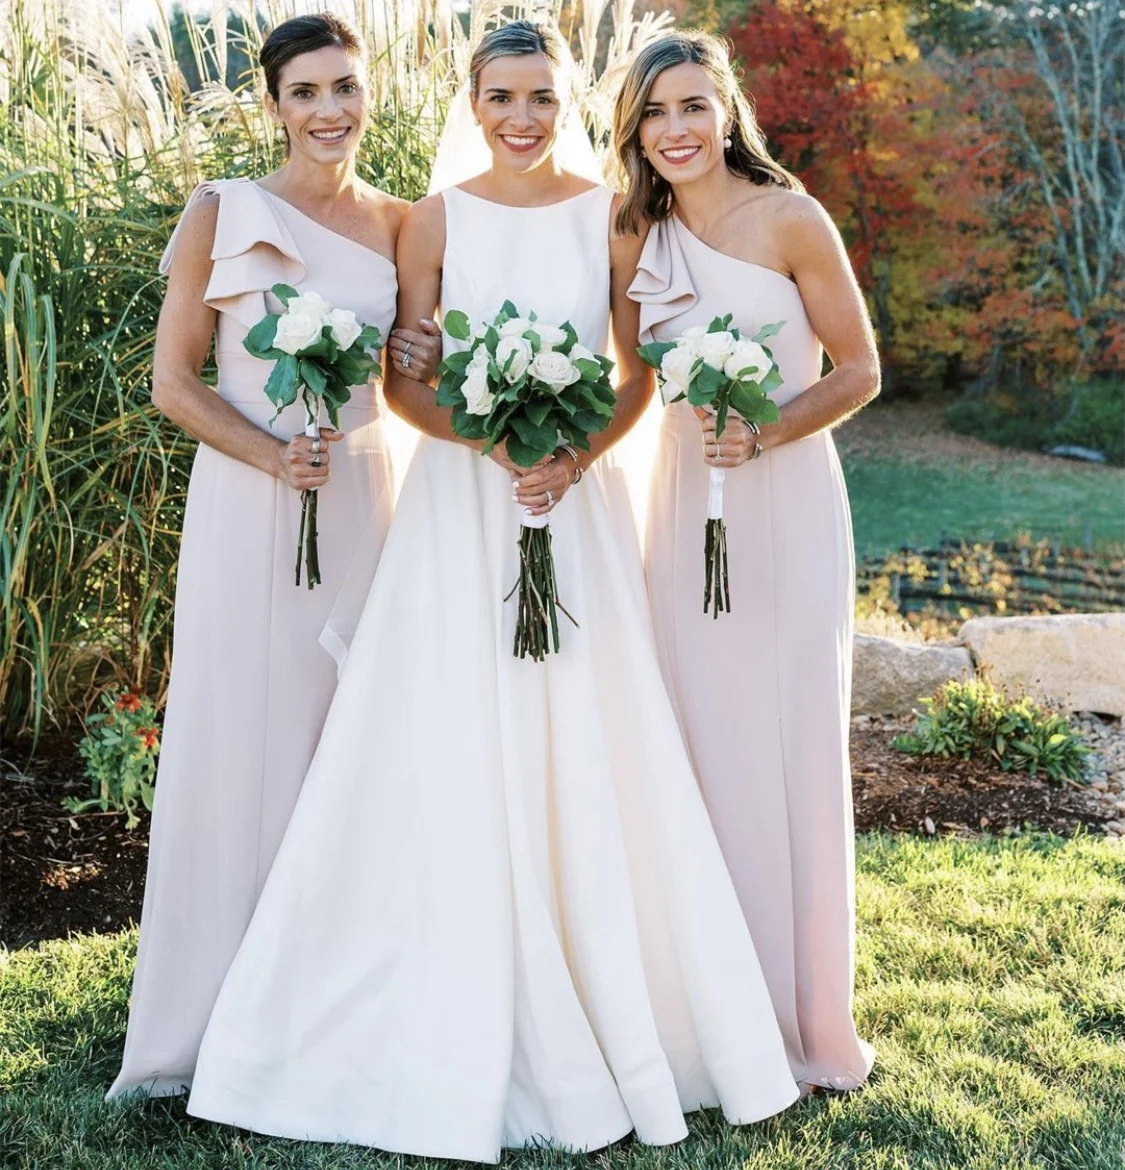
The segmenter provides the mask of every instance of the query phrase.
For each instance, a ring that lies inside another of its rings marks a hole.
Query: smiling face
[[[303,156],[316,163],[340,163],[355,153],[366,126],[368,111],[368,98],[362,75],[362,59],[338,46],[329,46],[293,57],[280,72],[277,102],[267,95],[267,106],[271,115],[287,129],[292,155]]]
[[[488,145],[498,163],[523,172],[530,171],[550,157],[563,109],[562,72],[541,53],[497,56],[483,65],[477,77],[477,89],[472,104]]]
[[[713,82],[706,71],[694,63],[686,62],[664,69],[654,80],[643,109],[640,126],[640,142],[646,157],[658,174],[673,185],[696,181],[724,162],[724,141],[730,118]]]

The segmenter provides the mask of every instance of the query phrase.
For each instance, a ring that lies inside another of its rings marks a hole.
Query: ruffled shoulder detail
[[[693,307],[700,300],[694,286],[674,217],[670,216],[651,226],[640,256],[636,275],[628,291],[628,296],[640,305],[640,341],[646,345],[654,340],[653,331],[660,325],[681,315]]]
[[[212,180],[199,184],[189,198],[185,212],[203,197],[218,197],[220,201],[212,252],[213,268],[204,298],[207,305],[232,316],[249,329],[267,313],[264,293],[276,283],[297,284],[305,277],[306,267],[290,232],[267,193],[249,179]],[[158,266],[162,274],[168,271],[183,221],[181,217]]]

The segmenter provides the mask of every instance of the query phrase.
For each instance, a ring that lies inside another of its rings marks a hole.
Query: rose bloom
[[[527,318],[517,317],[509,320],[499,327],[498,331],[501,337],[520,336],[526,331],[534,327],[534,323]]]
[[[504,373],[506,380],[511,384],[519,380],[527,370],[533,355],[531,343],[524,338],[517,336],[503,336],[498,344],[496,354],[496,363]],[[510,357],[511,364],[507,365]]]
[[[761,381],[773,366],[771,360],[761,345],[749,340],[738,340],[732,354],[724,366],[724,373],[731,378],[738,378],[741,371],[752,367],[754,372],[746,375],[745,380]]]
[[[717,370],[723,369],[734,348],[735,340],[732,333],[728,331],[707,332],[698,338],[699,355],[707,365]]]
[[[322,324],[327,324],[332,310],[332,305],[319,294],[313,291],[308,291],[290,299],[287,306],[287,311],[291,313],[307,313],[319,318]]]
[[[353,311],[344,309],[334,309],[328,314],[327,323],[330,327],[332,338],[342,350],[347,350],[356,341],[360,334],[361,328]]]
[[[536,322],[531,325],[531,330],[538,335],[543,350],[552,350],[566,341],[568,335],[561,327],[540,322]]]
[[[487,367],[479,367],[469,369],[461,390],[466,400],[466,408],[469,414],[485,416],[490,413],[494,405],[495,395],[490,391],[488,382]]]
[[[530,366],[530,372],[533,377],[557,390],[561,389],[578,381],[581,377],[581,373],[567,355],[548,350],[542,350],[534,358]]]
[[[310,313],[288,311],[279,318],[273,345],[287,354],[295,355],[312,344],[320,338],[324,322],[321,318]]]
[[[696,364],[697,358],[690,345],[677,343],[676,347],[665,353],[661,363],[661,376],[664,383],[674,387],[673,396],[685,392],[691,380],[692,372]]]
[[[571,349],[569,356],[571,361],[575,363],[580,360],[584,360],[597,363],[597,358],[594,353],[577,342]]]

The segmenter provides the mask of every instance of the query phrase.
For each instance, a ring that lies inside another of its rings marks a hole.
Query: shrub
[[[1077,384],[1050,395],[1028,391],[1016,395],[1000,392],[967,395],[946,410],[945,419],[954,431],[1000,445],[1038,451],[1058,445],[1078,445],[1101,451],[1109,462],[1116,465],[1125,464],[1125,383],[1109,376]]]
[[[93,714],[86,719],[87,734],[79,746],[94,795],[88,799],[67,798],[63,803],[69,812],[83,812],[95,807],[104,812],[125,812],[127,828],[132,829],[140,821],[137,814],[138,802],[151,812],[160,739],[154,704],[131,689],[122,693],[104,692],[101,700],[106,711]]]
[[[939,755],[946,758],[985,758],[997,764],[1003,772],[1026,772],[1034,778],[1040,770],[1055,783],[1082,781],[1085,777],[1090,750],[1083,738],[1061,714],[1044,709],[1027,696],[1013,698],[981,677],[962,682],[953,680],[940,687],[931,698],[922,700],[924,710],[918,717],[914,731],[893,740],[897,750],[916,755]]]

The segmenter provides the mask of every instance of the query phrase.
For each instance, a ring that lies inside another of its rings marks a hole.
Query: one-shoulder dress
[[[664,690],[644,600],[640,550],[616,510],[627,507],[619,473],[603,460],[554,508],[551,521],[560,595],[580,626],[563,625],[561,652],[540,663],[512,657],[514,603],[502,601],[518,575],[519,514],[505,470],[461,444],[423,437],[404,481],[387,543],[313,762],[273,870],[208,1026],[188,1108],[193,1115],[291,1138],[354,1142],[411,1154],[495,1162],[504,1147],[541,1143],[577,1149],[597,1149],[635,1129],[640,1141],[666,1144],[686,1135],[683,1111],[720,1103],[730,1121],[751,1122],[784,1109],[798,1094],[752,945]],[[446,191],[442,307],[490,317],[506,298],[549,321],[570,320],[586,347],[605,352],[609,307],[609,191],[599,187],[552,206],[504,207],[454,188]]]
[[[710,471],[703,461],[699,420],[685,401],[665,409],[651,481],[646,544],[647,578],[662,668],[708,807],[755,943],[797,1081],[838,1089],[852,1088],[867,1078],[874,1056],[853,1025],[854,939],[854,844],[848,747],[854,586],[854,555],[847,489],[829,430],[766,452],[726,474],[724,502],[732,612],[705,616],[703,541]],[[642,341],[667,340],[728,313],[746,337],[767,323],[785,322],[769,343],[784,381],[770,396],[783,406],[821,377],[821,346],[809,323],[797,284],[779,272],[720,253],[704,244],[675,216],[651,227],[629,295],[640,304]]]
[[[339,417],[346,437],[331,447],[330,481],[319,493],[319,544],[323,584],[311,591],[294,583],[300,494],[267,474],[200,443],[189,484],[176,589],[173,660],[151,828],[149,861],[124,1060],[110,1097],[135,1089],[153,1095],[175,1094],[190,1087],[200,1038],[222,981],[242,938],[296,800],[337,682],[338,658],[369,585],[392,512],[391,472],[382,431],[381,391],[375,383],[356,387]],[[263,390],[271,365],[249,355],[241,344],[250,326],[280,306],[268,290],[278,282],[319,294],[387,334],[394,319],[397,273],[390,259],[330,230],[248,179],[203,183],[190,198],[220,199],[206,303],[218,311],[215,341],[219,394],[246,417],[284,440],[303,430],[302,406],[296,404],[277,417]],[[168,271],[178,242],[174,232],[160,266]]]

